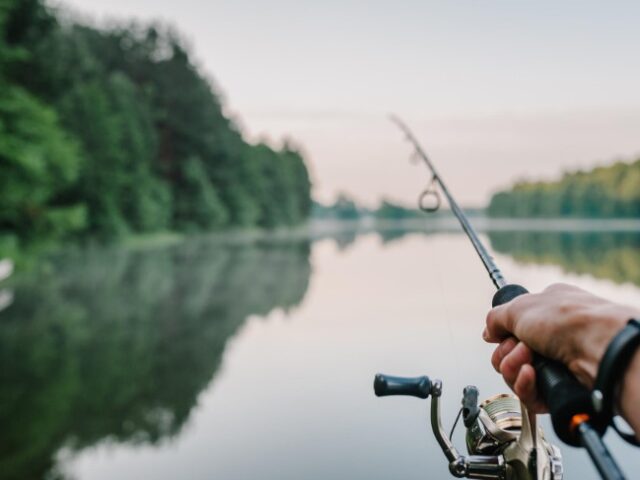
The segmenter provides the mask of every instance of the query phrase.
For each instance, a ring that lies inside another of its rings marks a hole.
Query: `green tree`
[[[22,2],[5,0],[0,6],[0,61],[0,158],[0,190],[2,197],[0,204],[0,235],[14,235],[24,240],[39,235],[61,236],[84,227],[85,211],[81,202],[67,202],[65,194],[77,177],[80,159],[74,142],[61,128],[56,113],[23,88],[12,83],[12,75],[28,57],[28,53],[19,44],[36,26],[45,23],[42,9],[37,2],[29,1]]]
[[[498,192],[492,196],[488,209],[489,215],[499,217],[594,217],[598,218],[615,217],[638,217],[640,213],[640,159],[631,163],[618,162],[609,166],[595,168],[589,171],[566,172],[560,180],[549,182],[519,182],[510,189]]]
[[[191,157],[182,168],[180,179],[180,188],[190,194],[178,196],[176,200],[174,213],[176,225],[183,230],[214,229],[226,224],[228,216],[227,212],[214,187],[208,178],[201,161],[196,157]]]
[[[64,193],[78,176],[79,157],[75,145],[59,126],[55,113],[23,90],[0,82],[0,174],[0,190],[2,194],[0,205],[0,231],[11,232],[24,239],[41,234],[53,234],[60,235],[83,228],[85,223],[85,213],[82,204],[69,204],[63,201]]]

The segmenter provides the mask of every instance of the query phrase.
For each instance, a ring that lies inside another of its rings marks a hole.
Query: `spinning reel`
[[[376,374],[374,384],[374,391],[377,396],[405,395],[425,399],[431,396],[430,420],[434,435],[449,462],[449,469],[453,476],[460,478],[514,480],[562,480],[563,474],[562,457],[559,449],[547,441],[541,428],[535,426],[535,416],[530,417],[526,409],[514,395],[502,394],[491,397],[478,404],[478,389],[474,386],[468,386],[463,390],[462,405],[450,434],[446,433],[442,426],[440,410],[440,398],[442,394],[442,382],[438,380],[431,380],[426,376],[412,378],[398,377]],[[452,442],[451,438],[460,416],[466,429],[466,444],[468,455],[464,456],[459,454]]]

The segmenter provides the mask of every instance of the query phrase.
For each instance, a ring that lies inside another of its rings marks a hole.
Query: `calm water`
[[[17,277],[0,289],[14,301],[0,313],[0,477],[9,479],[52,478],[97,479],[398,479],[450,479],[445,460],[427,425],[427,402],[411,398],[374,398],[372,376],[377,371],[406,375],[425,374],[444,380],[444,423],[451,425],[464,385],[476,384],[484,397],[506,390],[489,365],[490,348],[479,339],[493,289],[465,237],[454,233],[408,233],[398,230],[384,234],[343,234],[337,238],[243,241],[199,240],[164,248],[98,250],[57,255],[35,274]],[[506,276],[535,290],[555,281],[572,282],[612,298],[640,305],[640,233],[542,233],[501,231],[487,237]],[[597,479],[585,453],[564,447],[567,479]],[[609,437],[611,448],[629,474],[640,470],[640,453]]]

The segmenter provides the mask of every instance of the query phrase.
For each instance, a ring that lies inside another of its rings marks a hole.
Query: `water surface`
[[[381,233],[345,234],[312,240],[298,237],[244,241],[198,240],[167,247],[136,250],[117,248],[67,252],[49,259],[36,273],[16,277],[4,288],[11,291],[13,303],[0,313],[0,478],[153,479],[399,479],[450,478],[445,460],[427,425],[427,402],[411,398],[374,398],[372,376],[377,371],[406,375],[426,374],[444,380],[444,424],[452,424],[464,385],[476,384],[484,397],[506,390],[489,363],[491,348],[479,339],[493,287],[464,236],[450,232],[410,233],[397,229]],[[640,235],[633,232],[511,232],[502,230],[486,236],[506,276],[535,290],[555,281],[569,281],[617,300],[640,305]],[[566,478],[597,478],[584,452],[564,447]],[[640,468],[640,454],[609,435],[610,446],[628,473]]]

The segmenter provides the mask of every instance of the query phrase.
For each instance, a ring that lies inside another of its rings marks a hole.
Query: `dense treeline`
[[[224,115],[220,96],[194,64],[179,37],[170,28],[129,26],[104,30],[60,20],[39,0],[0,0],[0,237],[17,241],[74,235],[94,235],[110,238],[133,232],[210,230],[230,226],[272,226],[296,224],[306,218],[311,208],[309,175],[300,152],[288,142],[278,151],[264,144],[250,145],[244,141],[236,125]]]
[[[564,216],[581,217],[640,217],[640,159],[632,163],[618,162],[610,166],[596,168],[592,170],[567,173],[557,182],[520,182],[511,189],[496,193],[492,198],[488,208],[489,215],[499,217],[560,217]]]

